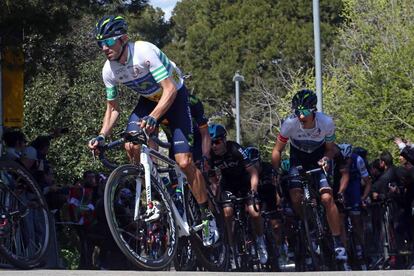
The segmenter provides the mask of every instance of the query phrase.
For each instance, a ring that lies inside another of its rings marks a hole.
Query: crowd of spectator
[[[48,206],[53,224],[52,237],[57,237],[57,239],[52,238],[50,247],[45,257],[44,268],[66,268],[67,264],[63,262],[59,256],[60,250],[64,245],[59,244],[59,231],[68,228],[75,233],[78,238],[78,243],[79,260],[78,269],[125,269],[128,265],[113,239],[106,221],[103,200],[104,189],[107,178],[104,174],[88,170],[84,172],[82,178],[71,185],[56,182],[53,166],[48,159],[48,154],[52,139],[59,138],[63,132],[59,129],[50,134],[38,136],[29,144],[24,133],[18,130],[6,131],[3,136],[5,151],[4,158],[19,162],[32,174],[42,190]]]

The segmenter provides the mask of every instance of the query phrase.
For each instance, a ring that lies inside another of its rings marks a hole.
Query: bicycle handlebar
[[[125,143],[130,142],[140,144],[146,144],[148,140],[152,140],[159,146],[163,148],[170,148],[171,143],[161,141],[155,134],[149,135],[143,130],[139,130],[139,131],[135,133],[131,133],[123,134],[124,137],[117,140],[111,142],[105,145],[98,147],[99,151],[99,158],[105,167],[112,169],[115,169],[118,165],[107,160],[105,155],[105,151],[120,146]]]
[[[303,166],[296,166],[296,167],[299,172],[299,173],[291,175],[288,176],[289,179],[291,179],[299,176],[310,175],[320,172],[322,172],[326,173],[324,169],[320,168],[313,169],[305,171],[304,172]]]

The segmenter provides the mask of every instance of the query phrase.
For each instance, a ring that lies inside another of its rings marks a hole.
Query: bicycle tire
[[[130,261],[140,269],[151,270],[161,270],[167,268],[173,260],[177,250],[178,242],[178,234],[172,209],[170,197],[164,186],[159,183],[152,175],[151,177],[151,185],[153,202],[158,201],[161,206],[160,217],[154,222],[146,222],[141,219],[134,221],[133,216],[134,205],[123,206],[119,204],[122,195],[120,193],[123,188],[128,188],[135,198],[135,179],[143,175],[142,169],[134,165],[128,164],[120,166],[113,171],[109,177],[105,188],[104,199],[104,203],[105,213],[110,230],[115,241],[122,252]],[[163,241],[166,241],[161,246],[157,246],[157,250],[163,250],[159,252],[154,252],[152,247],[147,242],[149,231],[158,226],[157,231],[162,231]],[[145,195],[144,185],[142,185],[140,214],[147,209],[142,204],[146,204]],[[165,220],[160,224],[161,218]],[[135,203],[134,197],[132,202]]]
[[[244,272],[248,272],[250,271],[249,264],[249,254],[248,250],[246,233],[244,227],[244,226],[239,225],[239,227],[238,228],[236,224],[235,231],[235,235],[234,239],[235,245],[235,258],[236,267],[237,271]]]
[[[312,208],[310,208],[304,204],[303,207],[303,221],[306,246],[308,252],[310,257],[312,260],[312,264],[315,271],[319,271],[320,269],[319,257],[317,255],[315,251],[314,245],[312,242],[313,240],[311,236],[311,231],[309,223],[309,221],[315,221],[315,220],[312,215],[313,211]],[[315,241],[317,240],[316,238]]]
[[[21,269],[30,269],[35,268],[41,265],[45,254],[49,245],[50,237],[50,229],[49,212],[47,204],[42,192],[36,181],[33,177],[23,166],[16,162],[8,160],[0,160],[0,171],[1,185],[8,185],[0,187],[0,212],[10,215],[8,219],[10,224],[10,233],[0,239],[0,253],[1,257],[14,266]],[[20,215],[24,210],[24,214]]]
[[[191,241],[188,237],[180,237],[179,239],[177,252],[175,256],[173,261],[175,270],[178,271],[195,271],[197,268],[197,262]]]
[[[211,210],[215,218],[217,227],[219,234],[219,240],[213,245],[209,247],[204,247],[202,240],[202,235],[201,231],[191,233],[190,238],[191,243],[193,246],[197,261],[203,268],[209,271],[224,271],[227,269],[229,258],[229,249],[225,230],[224,219],[221,209],[216,203],[208,187],[208,198],[211,208]],[[189,225],[192,226],[201,222],[201,214],[197,203],[191,191],[188,188],[185,195],[187,216]]]

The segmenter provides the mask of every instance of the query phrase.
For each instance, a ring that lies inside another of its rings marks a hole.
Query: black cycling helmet
[[[97,40],[101,40],[125,34],[127,33],[128,26],[125,20],[122,16],[115,16],[111,15],[109,16],[105,16],[99,20],[96,24],[95,31],[95,37]]]
[[[260,154],[259,150],[255,147],[249,147],[245,148],[244,152],[249,158],[253,163],[259,161],[260,161]]]
[[[226,129],[222,125],[218,124],[214,124],[210,125],[208,129],[209,129],[209,133],[212,140],[213,140],[226,137],[227,133]]]
[[[352,151],[354,153],[358,155],[364,159],[368,158],[367,157],[367,153],[368,154],[367,150],[361,147],[354,147]]]
[[[316,110],[317,98],[316,94],[311,90],[307,89],[303,89],[299,91],[298,91],[292,99],[292,109],[294,110],[307,109]]]

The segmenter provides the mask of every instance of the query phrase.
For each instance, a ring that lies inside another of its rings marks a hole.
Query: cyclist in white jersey
[[[181,77],[179,69],[161,50],[151,43],[142,41],[128,42],[127,25],[122,16],[105,16],[95,25],[95,37],[99,46],[107,59],[102,71],[103,80],[106,87],[107,106],[100,134],[89,142],[89,147],[95,151],[99,145],[104,143],[105,137],[109,135],[117,120],[120,110],[117,98],[118,97],[117,84],[123,84],[130,88],[141,96],[136,107],[130,116],[125,132],[133,132],[145,128],[148,133],[152,133],[160,122],[166,119],[170,122],[169,127],[172,134],[174,156],[180,167],[186,175],[188,180],[192,187],[192,191],[200,207],[203,219],[204,228],[203,233],[203,244],[208,247],[218,240],[218,233],[214,217],[208,207],[208,199],[204,179],[201,173],[196,167],[192,159],[191,148],[193,138],[191,117],[188,98],[188,93]],[[128,143],[125,147],[132,163],[139,163],[139,146]]]
[[[272,153],[272,163],[275,168],[279,167],[281,158],[281,154],[287,143],[290,139],[290,175],[298,175],[297,166],[301,165],[306,170],[314,169],[320,166],[327,166],[327,161],[333,157],[337,150],[335,144],[335,126],[332,118],[321,112],[316,112],[316,108],[317,98],[315,93],[310,90],[304,89],[297,92],[292,101],[292,108],[295,114],[287,118],[283,123]],[[331,188],[324,174],[320,174],[320,182],[319,191],[321,195],[321,201],[325,208],[328,223],[334,239],[336,259],[347,262],[347,254],[340,238],[341,230],[341,221],[337,207],[334,202]],[[301,204],[303,196],[303,192],[300,181],[296,179],[289,180],[289,192],[294,210],[297,214],[301,215]]]

